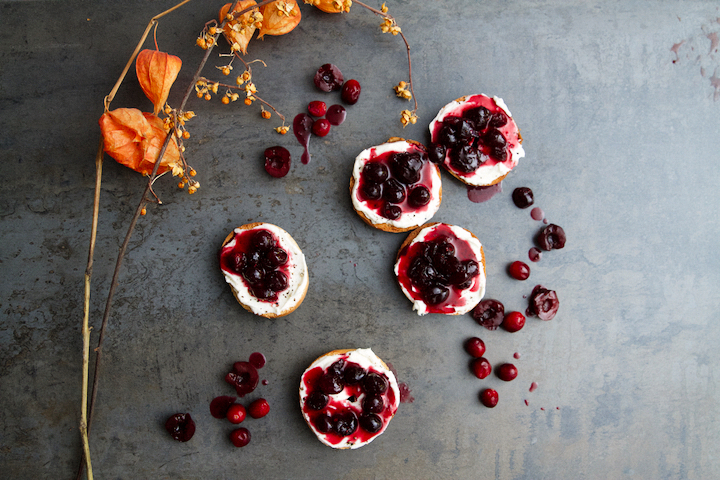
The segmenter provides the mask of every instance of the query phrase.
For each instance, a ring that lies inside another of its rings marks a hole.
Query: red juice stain
[[[519,359],[521,358],[521,354],[519,352],[515,352],[513,356],[515,359]]]
[[[475,203],[480,203],[485,202],[489,200],[502,191],[502,182],[496,183],[498,184],[487,186],[467,186],[467,192],[468,198]]]
[[[266,358],[263,354],[258,352],[255,352],[250,355],[249,359],[249,363],[253,365],[256,369],[259,369],[263,367],[266,363]]]
[[[529,402],[526,398],[524,401],[524,402],[526,406],[529,406]]]
[[[414,403],[414,398],[411,394],[410,390],[407,384],[401,381],[398,385],[400,392],[400,403]]]
[[[269,380],[263,379],[261,383],[263,384],[261,385],[268,385],[268,381]]]
[[[346,110],[343,106],[339,105],[333,105],[328,108],[326,115],[326,118],[331,125],[336,126],[340,125],[345,121],[346,117]]]
[[[533,262],[539,262],[542,256],[541,250],[536,247],[533,247],[529,250],[528,255],[529,259]]]
[[[534,392],[538,387],[538,384],[536,382],[532,382],[530,387],[529,390],[530,392]]]
[[[545,219],[545,215],[543,211],[540,207],[534,207],[531,211],[530,216],[531,214],[531,218],[537,221],[541,221]]]
[[[308,114],[300,113],[293,119],[293,131],[296,138],[303,147],[304,151],[301,157],[301,162],[304,164],[308,164],[310,160],[309,148],[309,142],[313,123],[313,119]]]

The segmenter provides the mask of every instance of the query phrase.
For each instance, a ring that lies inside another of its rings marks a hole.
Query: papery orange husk
[[[316,7],[322,11],[328,13],[338,13],[347,12],[352,4],[352,0],[304,0],[306,4],[310,4]]]
[[[262,39],[264,35],[283,35],[293,30],[299,23],[301,19],[301,12],[296,0],[278,0],[274,2],[261,7],[261,12],[263,15],[263,22],[258,34],[258,38]]]
[[[149,175],[152,171],[167,134],[163,126],[163,121],[158,117],[150,113],[144,113],[137,109],[119,108],[103,114],[99,121],[103,138],[105,152],[118,162],[144,175]],[[180,164],[180,155],[176,140],[172,138],[164,155],[157,173],[161,174]]]
[[[136,61],[136,73],[140,84],[145,94],[152,102],[154,106],[154,114],[157,115],[162,109],[168,97],[170,89],[176,78],[182,66],[182,62],[179,57],[155,50],[144,49],[138,55]]]
[[[253,9],[227,23],[223,29],[223,33],[226,39],[231,46],[237,43],[237,47],[243,54],[247,54],[247,46],[254,33],[256,28],[252,20],[252,13],[259,10]],[[239,0],[233,12],[239,12],[246,8],[257,4],[255,0]],[[221,23],[224,19],[233,3],[227,3],[221,9],[219,13],[219,19]]]

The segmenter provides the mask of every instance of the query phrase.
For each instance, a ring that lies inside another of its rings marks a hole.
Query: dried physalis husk
[[[223,34],[233,50],[237,50],[245,54],[247,53],[247,46],[255,31],[258,24],[262,22],[262,14],[256,9],[252,9],[240,16],[234,15],[234,18],[226,23],[223,30]],[[239,0],[233,11],[237,12],[257,4],[255,0]],[[228,13],[232,3],[227,3],[221,9],[219,15],[220,23],[224,20]]]
[[[296,0],[278,0],[260,8],[263,15],[262,27],[259,29],[258,38],[262,39],[264,35],[282,35],[290,32],[298,25],[301,19],[301,12]]]
[[[304,0],[305,3],[312,5],[316,7],[322,11],[328,13],[337,13],[348,12],[352,4],[352,0]]]
[[[182,62],[179,57],[155,50],[144,49],[138,55],[136,61],[136,71],[139,82],[145,94],[152,102],[154,106],[154,114],[157,115],[163,107],[168,97],[169,91],[177,76],[181,68]]]
[[[120,163],[144,175],[150,175],[167,135],[163,126],[163,121],[158,117],[149,113],[144,113],[137,109],[119,108],[103,114],[99,121],[103,138],[105,152]],[[180,165],[180,155],[176,141],[173,137],[169,143],[157,173],[160,174]]]

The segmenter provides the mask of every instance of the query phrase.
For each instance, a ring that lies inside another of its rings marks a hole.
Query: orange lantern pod
[[[298,25],[301,19],[301,12],[296,0],[278,0],[274,2],[261,7],[261,12],[263,16],[262,26],[258,34],[258,38],[261,39],[266,35],[282,35],[290,32]]]
[[[305,0],[305,3],[310,4],[316,7],[322,11],[328,13],[337,13],[348,12],[352,4],[352,0]]]
[[[253,15],[259,14],[258,9],[252,9],[239,17],[227,22],[223,30],[223,34],[230,45],[244,54],[247,54],[247,46],[256,29],[256,21]],[[256,5],[256,0],[239,0],[233,12],[238,12],[250,6]],[[219,13],[219,19],[221,23],[224,20],[232,4],[227,2],[221,9]]]
[[[103,114],[99,121],[103,138],[105,152],[118,162],[146,176],[151,174],[158,156],[167,136],[161,118],[149,113],[144,113],[137,109],[119,108]],[[164,155],[157,173],[160,174],[180,165],[180,155],[176,140],[172,138]]]
[[[152,102],[154,106],[154,114],[157,115],[162,109],[167,99],[171,87],[177,77],[183,63],[180,58],[161,51],[145,49],[138,54],[136,61],[136,73],[141,87],[145,94]]]

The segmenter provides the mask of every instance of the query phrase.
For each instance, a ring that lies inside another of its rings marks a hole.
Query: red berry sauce
[[[249,363],[250,363],[257,369],[259,369],[263,367],[266,363],[266,358],[262,353],[258,352],[255,352],[250,355],[249,359]]]
[[[340,125],[345,121],[347,112],[343,106],[335,104],[329,107],[327,111],[326,118],[331,125],[336,126]]]
[[[293,133],[300,144],[305,149],[301,157],[301,162],[304,164],[308,164],[310,160],[309,147],[309,142],[312,131],[312,127],[314,122],[312,118],[308,114],[300,113],[293,119]]]
[[[477,203],[482,203],[487,201],[494,197],[497,194],[502,192],[502,182],[497,182],[499,183],[493,185],[487,186],[467,186],[467,193],[468,197],[472,202]]]

